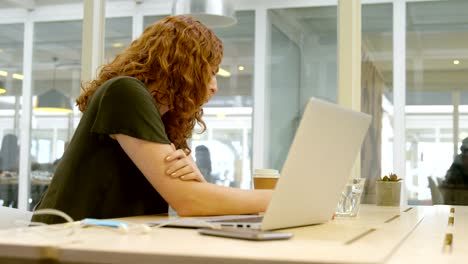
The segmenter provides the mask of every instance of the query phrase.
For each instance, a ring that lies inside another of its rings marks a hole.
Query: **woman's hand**
[[[188,157],[184,150],[180,149],[176,150],[173,144],[172,146],[174,151],[164,159],[167,165],[166,174],[171,177],[180,179],[185,181],[189,181],[194,180],[192,181],[206,182],[202,174],[198,168],[196,164],[190,155]]]

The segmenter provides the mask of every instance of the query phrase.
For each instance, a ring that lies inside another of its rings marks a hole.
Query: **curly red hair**
[[[92,95],[105,81],[118,76],[132,76],[144,82],[158,105],[165,105],[170,109],[162,118],[168,136],[177,148],[188,148],[187,141],[191,136],[194,127],[197,122],[205,130],[206,126],[202,119],[203,112],[202,106],[207,100],[209,96],[207,88],[211,79],[218,70],[223,56],[223,47],[222,43],[211,30],[194,18],[186,16],[169,16],[157,22],[146,28],[141,36],[133,42],[109,64],[103,65],[97,78],[90,82],[82,84],[83,93],[75,100],[80,110],[84,112]]]

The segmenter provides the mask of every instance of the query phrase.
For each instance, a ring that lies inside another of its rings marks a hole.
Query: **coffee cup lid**
[[[279,171],[275,169],[255,169],[254,171],[254,175],[258,177],[278,177],[279,175]]]

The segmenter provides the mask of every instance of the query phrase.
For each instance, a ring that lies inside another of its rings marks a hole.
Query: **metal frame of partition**
[[[255,33],[254,84],[254,99],[253,124],[253,129],[252,133],[253,141],[253,151],[252,164],[253,168],[264,168],[267,162],[267,155],[264,154],[269,152],[267,141],[268,143],[268,136],[266,132],[266,128],[269,127],[268,108],[268,89],[266,89],[269,78],[267,75],[266,67],[269,63],[267,54],[269,53],[268,41],[266,40],[270,38],[268,13],[266,8],[255,8]]]
[[[395,0],[393,3],[393,69],[394,111],[394,140],[393,144],[394,148],[393,159],[395,173],[404,179],[406,172],[406,152],[405,148],[406,136],[405,116],[406,92],[406,2],[403,0]],[[401,203],[407,204],[406,188],[402,188],[402,199],[400,199]]]
[[[24,33],[23,62],[23,75],[24,75],[22,91],[22,114],[20,120],[20,129],[21,133],[20,142],[21,140],[20,148],[18,189],[18,209],[27,210],[28,206],[28,201],[30,190],[30,180],[29,176],[30,164],[30,156],[31,128],[32,106],[32,75],[33,43],[34,23],[29,17],[25,20]]]
[[[42,21],[58,21],[83,19],[83,4],[67,4],[67,5],[39,7],[31,11],[19,8],[0,10],[1,24],[24,23],[24,44],[23,75],[24,73],[22,112],[20,124],[21,133],[19,195],[19,209],[27,209],[30,181],[27,175],[29,176],[31,127],[32,95],[31,78],[34,23]],[[253,160],[252,165],[257,168],[266,166],[266,154],[268,150],[265,128],[269,125],[266,116],[269,105],[268,96],[268,78],[265,68],[267,64],[268,9],[277,8],[289,8],[337,5],[338,0],[319,0],[315,1],[305,0],[259,0],[255,1],[236,1],[235,10],[255,10],[255,44],[254,95],[255,101],[253,119]],[[395,172],[404,178],[405,172],[405,114],[404,110],[405,102],[405,75],[406,71],[405,58],[405,36],[406,2],[427,1],[425,0],[361,0],[361,4],[393,3],[394,9],[393,20],[394,62],[393,66],[395,102],[394,113],[395,119],[394,162]],[[143,17],[150,15],[160,15],[170,13],[171,5],[170,1],[153,2],[149,1],[140,3],[136,1],[114,1],[106,3],[105,17],[119,17],[132,16],[133,39],[140,35],[143,29]]]

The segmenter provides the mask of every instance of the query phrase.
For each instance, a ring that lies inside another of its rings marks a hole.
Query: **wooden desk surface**
[[[103,263],[157,263],[277,263],[321,263],[325,262],[342,263],[382,263],[390,259],[392,254],[423,218],[426,207],[415,207],[408,210],[392,207],[382,207],[363,205],[359,217],[347,218],[339,218],[324,224],[281,230],[294,233],[294,238],[283,241],[266,241],[258,242],[206,236],[199,235],[194,229],[166,228],[155,229],[149,234],[138,234],[134,232],[125,235],[120,233],[115,229],[94,227],[78,229],[78,233],[70,237],[65,236],[67,230],[57,229],[62,225],[28,228],[22,230],[0,230],[0,260],[15,257],[20,257],[25,260],[37,260],[47,258],[55,259],[64,262]],[[153,216],[125,218],[123,220],[133,223],[144,222],[158,218]]]
[[[388,263],[468,263],[468,206],[457,206],[437,205],[426,210],[424,219],[395,252]],[[453,239],[453,243],[451,248],[444,245],[445,237],[448,233],[452,234]],[[449,217],[453,217],[453,224],[449,224]],[[454,208],[454,213],[450,213],[450,208]]]

